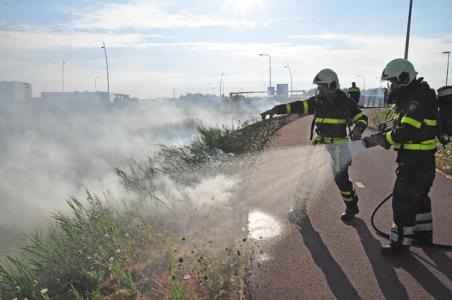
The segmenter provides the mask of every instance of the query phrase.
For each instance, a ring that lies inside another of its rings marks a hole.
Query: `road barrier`
[[[370,107],[368,108],[375,107],[384,107],[387,105],[383,96],[361,96],[360,98],[359,105],[362,107]]]

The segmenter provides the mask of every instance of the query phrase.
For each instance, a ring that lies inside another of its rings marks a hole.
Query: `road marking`
[[[365,185],[363,183],[359,182],[355,182],[356,186],[359,188],[364,189],[365,187]]]

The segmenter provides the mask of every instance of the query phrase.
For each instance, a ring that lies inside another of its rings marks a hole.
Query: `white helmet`
[[[329,69],[323,69],[316,75],[313,81],[313,83],[318,85],[321,84],[326,84],[329,90],[333,92],[340,88],[338,76],[337,75],[333,70]]]
[[[395,59],[389,62],[386,66],[382,73],[381,80],[389,80],[396,79],[399,86],[405,86],[411,83],[416,77],[418,73],[416,72],[412,63],[405,59],[399,58],[400,59]]]

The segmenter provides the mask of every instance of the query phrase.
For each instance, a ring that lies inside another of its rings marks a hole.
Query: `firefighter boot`
[[[409,253],[409,246],[407,246],[395,243],[390,243],[392,244],[382,246],[381,251],[382,255],[388,257],[394,257],[404,255],[408,253]]]
[[[353,201],[348,202],[344,202],[346,203],[346,209],[344,213],[342,213],[341,217],[342,221],[348,221],[352,219],[353,219],[354,216],[359,213],[359,209],[357,203],[358,200],[356,196]]]
[[[415,231],[414,236],[414,242],[419,245],[432,245],[433,243],[432,231]]]
[[[433,228],[432,215],[430,210],[429,212],[421,213],[416,214],[416,222],[414,228],[414,242],[420,245],[431,245],[433,242]]]

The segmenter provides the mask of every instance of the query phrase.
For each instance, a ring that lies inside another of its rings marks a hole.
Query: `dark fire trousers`
[[[406,163],[400,162],[396,172],[397,176],[393,190],[393,199],[392,203],[393,211],[393,219],[394,223],[391,230],[391,243],[394,243],[409,246],[412,244],[413,238],[420,241],[429,240],[431,241],[433,232],[431,208],[431,201],[428,194],[435,178],[435,157],[433,153],[427,160],[424,155],[422,160],[415,162]]]

